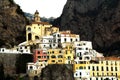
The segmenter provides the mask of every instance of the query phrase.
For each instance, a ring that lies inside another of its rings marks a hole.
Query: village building
[[[31,40],[34,44],[35,41],[40,39],[40,37],[45,36],[45,31],[46,33],[45,29],[48,28],[50,28],[52,25],[46,22],[41,22],[40,19],[39,13],[37,10],[34,15],[34,20],[31,24],[26,26],[26,41],[29,43]]]
[[[73,44],[69,43],[64,43],[66,44],[62,44],[62,47],[64,51],[64,64],[73,64],[74,62],[75,50],[74,52]]]
[[[64,64],[64,59],[63,55],[64,51],[61,49],[49,49],[47,55],[48,53],[49,59],[48,60],[48,64]]]
[[[120,74],[120,59],[118,58],[114,58],[116,57],[111,58],[107,57],[109,58],[105,58],[101,57],[103,58],[96,58],[96,60],[86,61],[82,62],[84,63],[74,64],[74,70],[73,68],[74,74],[74,78],[75,76],[76,80],[84,79],[86,78],[87,80],[91,80],[96,79],[94,80],[99,80],[103,79],[101,80],[105,79],[116,80],[120,80],[119,78]],[[83,71],[87,71],[86,73],[87,75],[85,76],[85,72]],[[83,74],[84,76],[82,76]]]
[[[33,55],[33,61],[34,63],[38,62],[42,62],[47,63],[47,59],[48,61],[47,57],[47,53],[43,52],[43,50],[39,49],[35,49]]]

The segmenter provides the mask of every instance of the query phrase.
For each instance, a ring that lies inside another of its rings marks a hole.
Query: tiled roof
[[[52,25],[47,22],[32,22],[32,24],[41,24],[48,25]]]

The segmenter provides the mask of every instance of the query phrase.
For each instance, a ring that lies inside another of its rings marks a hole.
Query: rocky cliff
[[[0,0],[0,47],[13,47],[15,45],[19,44],[21,42],[25,41],[25,26],[27,23],[28,22],[24,15],[24,14],[20,8],[20,6],[19,6],[16,4],[15,4],[13,0]]]
[[[41,80],[74,80],[73,73],[73,66],[71,65],[61,65],[55,64],[53,65],[49,65],[43,69],[40,77],[41,77]]]
[[[80,34],[81,40],[89,40],[93,42],[93,46],[97,51],[105,53],[105,55],[116,55],[118,56],[120,52],[120,18],[120,0],[67,0],[67,2],[65,6],[64,7],[62,15],[56,21],[55,19],[54,25],[56,25],[60,26],[60,29],[63,30],[68,30],[66,29],[72,30],[73,34],[74,33]]]
[[[7,53],[9,54],[0,53],[0,80],[5,80],[2,78],[11,78],[13,79],[4,79],[7,80],[17,80],[13,78],[15,78],[15,76],[16,76],[20,74],[21,73],[26,73],[26,65],[28,62],[32,62],[33,58],[33,56],[29,54],[11,54]]]

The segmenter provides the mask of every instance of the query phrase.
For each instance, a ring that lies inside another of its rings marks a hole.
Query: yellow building
[[[46,22],[41,22],[40,19],[39,13],[37,10],[34,15],[34,20],[31,24],[26,26],[26,40],[29,41],[34,41],[40,39],[40,37],[45,35],[45,30],[46,28],[50,28],[52,25]]]
[[[55,27],[48,27],[50,28],[45,28],[45,35],[51,35],[53,33],[59,32],[59,28]]]
[[[64,64],[63,57],[63,50],[61,49],[49,49],[48,52],[48,64]]]
[[[120,59],[116,58],[98,58],[100,59],[96,58],[99,60],[93,60],[86,62],[88,61],[83,62],[85,61],[81,61],[80,64],[74,64],[73,70],[74,72],[74,77],[76,78],[81,77],[81,79],[85,77],[85,76],[89,76],[87,77],[91,80],[95,79],[94,78],[99,80],[108,78],[108,79],[112,80],[112,77],[117,78],[119,79],[117,80],[120,80]],[[80,72],[81,74],[82,75],[79,74]]]
[[[92,77],[95,76],[93,77],[106,76],[114,76],[118,78],[118,80],[120,80],[120,59],[116,58],[112,57],[114,58],[110,58],[106,57],[108,58],[103,58],[100,60],[96,62],[96,60],[93,64],[89,64],[89,66],[88,66],[90,70],[90,76]]]
[[[73,45],[72,43],[62,43],[62,47],[64,45],[63,49],[64,51],[64,64],[73,64],[74,60],[74,55],[75,57],[74,53],[75,54],[74,50]]]

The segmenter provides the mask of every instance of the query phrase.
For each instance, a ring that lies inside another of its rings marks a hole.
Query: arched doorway
[[[28,40],[31,40],[32,38],[32,34],[30,32],[28,35]]]

